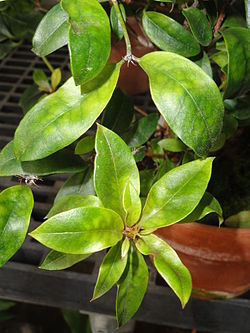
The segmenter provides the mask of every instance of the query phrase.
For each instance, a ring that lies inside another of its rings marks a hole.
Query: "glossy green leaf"
[[[51,85],[53,90],[55,90],[60,83],[61,81],[62,76],[61,71],[61,69],[59,68],[57,68],[53,70],[51,77]]]
[[[146,197],[148,193],[153,184],[154,180],[154,169],[145,169],[140,171],[140,176],[141,192],[141,196]]]
[[[39,88],[39,90],[47,92],[49,92],[51,91],[51,87],[49,83],[49,80],[44,71],[40,69],[35,69],[33,73],[33,79],[35,83]]]
[[[35,105],[24,117],[18,127],[15,134],[14,147],[16,157],[23,161],[40,159],[49,155],[63,148],[76,140],[90,128],[107,104],[112,95],[118,79],[121,63],[117,64],[109,63],[104,70],[95,80],[85,87],[86,92],[82,94],[79,87],[76,87],[72,78],[70,79],[53,94],[45,98]]]
[[[208,46],[212,40],[212,29],[210,24],[206,16],[200,9],[192,7],[187,8],[183,9],[183,14],[187,20],[188,22],[194,37],[200,44],[204,46]]]
[[[93,136],[86,136],[77,143],[75,150],[75,154],[76,154],[80,155],[89,153],[94,149],[95,145],[95,137]]]
[[[33,52],[40,56],[45,56],[55,51],[68,43],[68,29],[69,27],[67,21],[67,15],[61,7],[59,3],[49,10],[47,14],[43,18],[37,28],[35,34],[33,38]]]
[[[148,195],[146,203],[143,210],[141,221],[140,222],[143,229],[155,229],[175,223],[181,220],[193,211],[200,201],[204,194],[210,178],[213,158],[208,158],[204,160],[196,160],[194,161],[175,168],[167,173],[158,181],[153,185]]]
[[[102,126],[99,125],[96,136],[96,152],[94,180],[96,193],[103,203],[105,207],[112,209],[118,213],[124,219],[126,215],[123,203],[123,194],[128,182],[132,184],[138,194],[140,190],[139,173],[134,159],[130,150],[123,140],[115,133]]]
[[[44,260],[40,267],[39,268],[46,270],[61,270],[66,269],[87,258],[92,254],[68,254],[51,250]]]
[[[104,126],[119,134],[124,133],[128,128],[133,118],[134,113],[134,109],[133,102],[132,98],[123,93],[120,89],[116,89],[113,94],[113,95],[103,113],[102,124]]]
[[[42,96],[43,94],[38,88],[36,85],[32,85],[27,88],[26,88],[24,92],[21,96],[19,101],[19,105],[20,105],[22,109],[24,114],[26,114],[38,101]]]
[[[183,56],[188,57],[196,55],[200,52],[200,46],[194,38],[181,24],[169,17],[163,14],[149,11],[150,12],[144,12],[142,20],[144,30],[151,41],[162,50],[177,53]]]
[[[123,223],[119,215],[113,211],[108,209],[96,207],[79,207],[56,215],[45,222],[30,234],[34,238],[46,246],[54,250],[65,253],[76,254],[87,254],[99,251],[112,246],[116,244],[122,237]]]
[[[55,202],[53,206],[47,215],[46,218],[50,218],[55,215],[75,208],[84,207],[103,207],[103,206],[99,198],[92,195],[89,195],[85,197],[79,194],[71,194]]]
[[[246,19],[247,21],[248,29],[250,29],[250,1],[248,0],[244,0],[245,4]]]
[[[123,273],[127,263],[127,256],[122,261],[121,254],[121,242],[112,247],[106,255],[100,267],[98,276],[93,295],[93,300],[98,298],[107,293],[120,278]]]
[[[1,238],[0,247],[0,267],[8,261],[16,252],[21,246],[25,238],[28,228],[30,220],[31,213],[33,208],[33,197],[31,189],[29,187],[18,185],[5,190],[0,193],[0,240]]]
[[[221,51],[214,53],[211,57],[210,56],[211,60],[215,62],[219,67],[224,68],[226,65],[227,67],[228,62],[228,58],[227,51]]]
[[[231,98],[241,94],[250,89],[250,51],[249,47],[250,41],[250,30],[246,28],[230,28],[223,31],[223,36],[225,41],[228,54],[228,58],[229,62],[228,69],[227,81],[226,90],[224,94],[224,98]]]
[[[152,52],[142,57],[139,62],[148,75],[150,82],[150,89],[152,97],[158,109],[176,135],[188,146],[192,148],[198,156],[205,156],[216,141],[221,131],[224,108],[220,92],[214,81],[199,67],[189,60],[182,57],[176,54],[165,52]]]
[[[121,252],[121,256],[122,260],[126,257],[129,251],[130,247],[130,242],[129,238],[126,237],[123,241],[122,243]]]
[[[60,151],[46,158],[39,160],[27,162],[19,162],[14,155],[13,149],[15,144],[11,140],[3,149],[0,154],[0,176],[9,176],[26,175],[30,175],[43,176],[51,174],[66,173],[80,172],[86,168],[86,165],[84,161],[78,157],[74,155],[72,151],[68,150]]]
[[[209,58],[207,54],[208,53],[203,52],[203,57],[195,62],[198,66],[202,68],[212,79],[213,75],[213,74]]]
[[[112,6],[110,12],[110,20],[112,28],[113,31],[117,39],[117,40],[121,40],[123,36],[123,33],[121,25],[116,12],[114,6]],[[126,23],[126,12],[124,7],[123,4],[119,4],[119,7],[123,18]]]
[[[211,213],[216,213],[219,217],[221,222],[223,221],[222,216],[223,212],[221,207],[219,203],[209,192],[205,192],[205,193],[201,200],[194,210],[193,212],[192,212],[180,222],[194,222],[199,220]]]
[[[68,13],[70,25],[69,34],[69,43],[71,66],[72,72],[76,85],[82,85],[94,79],[104,68],[109,57],[111,48],[111,33],[109,19],[105,11],[97,0],[62,0],[61,3],[64,10]]]
[[[162,149],[167,150],[171,152],[181,152],[185,150],[186,148],[186,146],[179,140],[175,138],[167,138],[159,141],[158,144]]]
[[[123,136],[123,138],[129,146],[135,148],[139,147],[145,143],[147,142],[147,141],[152,135],[156,129],[158,121],[158,115],[154,113],[153,113],[139,119]]]
[[[126,216],[125,218],[126,224],[127,226],[131,226],[135,224],[139,219],[141,214],[141,203],[140,199],[139,194],[134,187],[130,182],[128,182],[125,188],[123,198],[123,205],[125,212]]]
[[[136,249],[134,246],[131,246],[128,255],[128,260],[127,265],[123,274],[117,285],[116,309],[117,321],[119,327],[127,323],[137,311],[144,297],[145,293],[147,289],[148,279],[148,269],[143,257]]]
[[[248,210],[244,211],[242,211],[236,214],[232,215],[225,220],[225,224],[227,227],[238,228],[249,228],[250,226],[250,211]]]
[[[150,252],[153,256],[153,262],[157,270],[164,279],[179,298],[183,308],[189,300],[191,294],[192,288],[192,283],[191,276],[187,268],[183,265],[176,252],[165,242],[156,236],[152,234],[147,236],[141,236],[142,240],[150,250]]]
[[[77,173],[70,177],[59,190],[55,199],[55,203],[56,202],[67,196],[71,194],[79,194],[83,196],[91,195],[95,195],[95,192],[93,180],[93,171],[92,166],[88,166],[83,172]]]

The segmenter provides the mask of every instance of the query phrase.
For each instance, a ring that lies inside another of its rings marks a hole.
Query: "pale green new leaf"
[[[108,209],[96,207],[80,207],[59,214],[49,219],[30,234],[34,238],[44,245],[59,252],[74,254],[87,254],[99,251],[106,248],[113,246],[122,238],[123,223],[119,215],[113,211]]]
[[[117,64],[109,63],[97,78],[84,87],[85,91],[81,93],[80,87],[76,87],[72,78],[70,79],[54,93],[43,99],[34,106],[24,117],[18,127],[15,134],[14,145],[15,154],[17,158],[23,161],[41,159],[63,148],[76,140],[89,129],[103,110],[111,97],[116,85],[118,79],[121,63]]]
[[[163,14],[151,11],[147,11],[149,12],[144,12],[142,20],[144,30],[151,41],[162,50],[177,53],[183,56],[188,57],[196,55],[200,52],[200,46],[191,34],[179,23],[173,19]]]
[[[130,248],[130,242],[129,238],[126,237],[123,241],[122,243],[121,252],[121,258],[124,259],[127,255]]]
[[[51,250],[44,260],[40,267],[39,268],[46,270],[61,270],[66,269],[87,258],[92,254],[68,254]]]
[[[46,218],[51,218],[51,217],[60,213],[63,212],[76,208],[83,207],[103,207],[103,206],[99,198],[92,195],[89,195],[85,197],[79,194],[71,194],[55,202],[53,206],[47,215]]]
[[[220,92],[214,81],[198,66],[189,60],[179,55],[167,52],[153,52],[144,56],[140,59],[139,63],[149,76],[151,95],[158,109],[176,135],[188,146],[192,148],[198,156],[205,156],[216,141],[221,132],[224,108]]]
[[[0,267],[8,261],[16,252],[21,246],[26,236],[30,220],[31,213],[33,208],[33,197],[31,189],[29,187],[18,185],[5,190],[0,193],[0,261]]]
[[[61,3],[64,10],[68,13],[70,26],[69,33],[69,43],[71,66],[72,72],[76,85],[82,85],[96,77],[103,69],[109,57],[111,46],[111,32],[109,19],[105,11],[97,0],[62,0]]]
[[[148,279],[148,269],[143,257],[136,249],[134,246],[131,246],[128,254],[128,258],[127,265],[123,274],[117,285],[116,310],[117,322],[119,327],[127,323],[137,311],[144,297],[145,293],[147,289]]]
[[[98,276],[94,291],[92,301],[100,297],[110,290],[113,286],[120,278],[126,266],[127,262],[127,256],[122,259],[121,254],[121,242],[112,247],[106,255],[100,267]]]
[[[96,153],[94,179],[96,193],[105,207],[109,208],[115,211],[124,219],[126,215],[123,200],[123,195],[128,182],[132,184],[138,194],[140,190],[139,173],[134,159],[130,150],[123,140],[115,133],[102,126],[98,126],[96,137]]]
[[[238,228],[249,228],[250,226],[250,212],[249,210],[245,210],[233,215],[232,215],[225,220],[225,224],[227,227]]]
[[[147,236],[141,236],[142,240],[148,248],[153,256],[153,262],[157,270],[164,279],[179,298],[183,308],[189,300],[191,294],[192,288],[192,282],[190,273],[180,260],[176,252],[165,242],[159,238],[155,235],[152,234]]]
[[[126,224],[127,226],[131,226],[133,225],[139,220],[141,212],[141,201],[138,193],[134,187],[130,182],[128,182],[124,192],[123,199],[123,205],[125,212],[126,216],[125,218]]]
[[[167,173],[153,185],[148,195],[143,211],[140,223],[143,229],[155,229],[175,223],[181,220],[193,211],[200,201],[204,194],[208,184],[211,174],[213,158],[208,158],[204,160],[197,160],[187,163],[175,168]]]
[[[69,26],[67,22],[67,15],[63,9],[61,8],[60,4],[57,4],[48,11],[39,24],[36,30],[35,34],[33,38],[33,47],[32,51],[39,56],[46,56],[51,53],[55,51],[68,43],[68,32]]]
[[[94,149],[95,145],[95,137],[93,136],[86,136],[78,142],[75,148],[75,154],[80,155],[89,153]]]

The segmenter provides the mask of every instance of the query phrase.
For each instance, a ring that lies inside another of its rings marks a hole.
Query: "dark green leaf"
[[[123,33],[121,25],[115,10],[114,6],[112,6],[110,13],[110,18],[112,29],[117,39],[117,40],[121,40],[123,36]],[[126,23],[126,12],[124,6],[121,4],[119,4],[119,7],[123,18]]]
[[[35,85],[32,85],[27,88],[22,95],[19,101],[19,104],[22,108],[25,115],[38,101],[41,97],[42,96],[42,92],[37,89],[39,88]]]
[[[23,161],[40,159],[49,155],[59,150],[72,143],[88,130],[92,125],[105,107],[112,95],[118,79],[121,63],[117,64],[110,63],[104,70],[88,87],[89,91],[85,93],[81,94],[80,88],[75,86],[73,79],[70,79],[54,93],[45,98],[35,105],[25,116],[18,127],[15,136],[14,144],[15,154],[17,158]]]
[[[49,10],[47,14],[43,18],[38,26],[33,39],[33,52],[40,56],[45,56],[55,51],[68,43],[68,29],[69,27],[67,21],[67,14],[63,10],[59,3]]]
[[[163,14],[155,12],[144,12],[142,21],[144,30],[152,42],[162,50],[177,53],[183,56],[188,57],[196,55],[200,52],[200,46],[191,34],[180,24],[176,21],[169,17]]]
[[[149,248],[150,252],[153,256],[153,261],[155,266],[157,270],[163,278],[169,285],[179,298],[183,308],[188,301],[191,294],[192,288],[192,283],[191,276],[188,270],[182,263],[175,251],[165,242],[159,238],[155,235],[149,235],[147,236],[141,236],[142,240],[146,245]]]
[[[235,133],[238,127],[238,122],[236,118],[232,115],[231,114],[227,114],[224,116],[223,131],[225,134],[225,138],[228,139],[232,137]]]
[[[199,67],[201,67],[212,79],[213,75],[212,70],[209,58],[207,54],[208,53],[203,52],[203,57],[195,62]]]
[[[102,121],[102,125],[106,127],[119,134],[124,133],[128,128],[132,120],[134,114],[133,101],[130,97],[126,95],[120,90],[116,89],[114,92],[112,97],[104,111]]]
[[[83,196],[91,195],[95,195],[95,193],[93,181],[93,170],[91,166],[88,166],[84,171],[76,174],[70,177],[59,190],[55,199],[55,203],[56,202],[67,196],[71,194],[79,194]]]
[[[211,213],[216,213],[219,217],[221,222],[223,221],[222,216],[222,209],[219,203],[209,192],[205,192],[205,193],[201,200],[194,210],[193,212],[192,212],[180,222],[194,222],[199,220]]]
[[[122,216],[124,219],[126,215],[123,203],[123,195],[128,182],[132,184],[138,194],[140,190],[139,173],[134,159],[130,150],[123,140],[118,135],[102,126],[99,126],[97,131],[96,140],[96,151],[97,153],[95,163],[95,189],[98,196],[106,207],[112,209]]]
[[[104,68],[109,57],[111,48],[111,35],[109,19],[105,11],[97,0],[62,0],[61,3],[64,10],[68,13],[70,25],[69,34],[69,46],[72,72],[76,85],[82,85],[94,79]]]
[[[67,309],[62,309],[62,313],[64,318],[66,322],[70,328],[71,329],[71,333],[92,333],[91,327],[90,325],[89,316],[81,313],[80,312]]]
[[[187,20],[190,26],[192,32],[195,38],[200,44],[204,46],[208,46],[212,40],[212,30],[211,26],[208,21],[206,16],[204,15],[202,11],[197,8],[191,7],[183,9],[183,14]]]
[[[91,255],[89,254],[68,254],[59,252],[52,250],[48,254],[39,268],[46,270],[61,270],[66,269],[87,258]]]
[[[135,148],[139,147],[143,144],[151,137],[155,130],[157,126],[158,120],[158,115],[154,113],[153,113],[140,119],[132,126],[130,130],[123,135],[123,137],[127,144],[131,147]]]
[[[15,303],[10,301],[0,300],[0,311],[4,311],[9,309],[15,306]]]
[[[229,28],[224,31],[223,34],[227,49],[229,62],[228,68],[227,83],[226,90],[224,94],[224,98],[231,98],[238,95],[242,94],[246,91],[250,89],[250,51],[249,47],[250,41],[250,30],[245,28]]]
[[[144,297],[147,288],[148,280],[148,269],[142,255],[136,250],[134,246],[131,246],[128,255],[128,260],[127,265],[123,274],[117,285],[116,311],[117,317],[118,327],[126,324],[132,317],[137,311]]]
[[[113,211],[108,209],[96,207],[80,207],[59,214],[49,219],[30,234],[34,238],[46,246],[54,250],[65,253],[76,254],[87,254],[99,251],[114,245],[122,238],[122,232],[124,227],[120,216]]]
[[[140,171],[140,176],[141,192],[141,196],[146,197],[153,183],[154,179],[154,169],[145,169]]]
[[[104,258],[104,259],[100,267],[98,276],[94,291],[92,300],[96,299],[100,297],[110,290],[113,286],[120,278],[126,266],[127,262],[127,255],[122,260],[121,253],[121,242],[111,248]]]
[[[182,57],[176,54],[165,52],[152,52],[142,57],[139,63],[149,76],[151,95],[157,107],[171,128],[175,133],[186,145],[190,147],[200,156],[205,156],[216,142],[221,130],[224,108],[220,92],[214,81],[199,67],[189,60]]]
[[[21,246],[25,238],[28,228],[30,220],[31,213],[33,208],[33,197],[32,192],[29,187],[19,185],[7,189],[1,192],[0,197],[0,240],[1,238],[0,247],[0,267],[8,261],[16,252]]]
[[[158,181],[153,185],[148,195],[146,203],[144,207],[140,223],[144,229],[155,229],[175,223],[181,220],[193,211],[200,201],[203,196],[208,184],[211,174],[213,158],[208,158],[204,160],[196,160],[194,161],[175,168],[166,174]]]
[[[28,162],[20,162],[16,159],[14,155],[13,148],[14,143],[12,141],[6,145],[1,152],[0,157],[0,176],[7,176],[28,175],[43,176],[51,174],[80,172],[87,167],[83,160],[73,154],[73,152],[69,150],[60,151],[46,158],[39,160]]]
[[[89,153],[94,149],[95,145],[95,137],[93,136],[86,136],[77,143],[75,150],[75,154],[76,154],[80,155]]]
[[[55,215],[60,213],[66,211],[76,208],[83,207],[103,207],[103,206],[99,198],[92,195],[89,195],[85,197],[79,194],[71,194],[55,202],[53,206],[47,215],[46,218],[50,218]]]

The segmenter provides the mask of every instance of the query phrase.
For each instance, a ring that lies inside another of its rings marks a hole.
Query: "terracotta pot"
[[[250,289],[250,229],[219,228],[214,226],[203,225],[199,223],[189,223],[185,224],[177,224],[157,230],[156,234],[168,242],[177,252],[183,262],[189,270],[192,276],[193,284],[193,288],[197,289],[194,295],[205,295],[209,298],[220,297],[232,297],[244,293]]]
[[[118,85],[121,89],[130,95],[134,95],[146,92],[149,88],[148,77],[138,64],[133,65],[133,64],[128,65],[124,64],[121,69]],[[135,37],[129,30],[129,34],[132,47],[132,52],[136,57],[140,57],[147,53],[151,52],[156,49],[147,38],[145,35],[141,26],[135,17],[128,17],[127,20],[128,25],[134,30],[138,37]],[[117,43],[116,44],[113,38],[112,44],[112,48],[110,57],[110,61],[116,62],[121,60],[126,54],[126,49],[124,39]]]

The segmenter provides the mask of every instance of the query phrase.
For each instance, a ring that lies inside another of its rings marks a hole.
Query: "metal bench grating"
[[[93,255],[87,260],[66,271],[56,272],[41,271],[37,268],[48,251],[34,240],[28,236],[22,247],[9,263],[2,267],[0,271],[0,298],[59,307],[66,307],[91,312],[114,315],[114,289],[105,297],[90,304],[91,297],[99,265],[102,259],[102,255]],[[150,280],[148,291],[141,308],[136,316],[137,320],[166,325],[171,325],[182,328],[196,328],[202,331],[208,331],[220,333],[246,333],[250,331],[250,301],[246,299],[204,301],[197,299],[191,299],[185,310],[182,310],[177,299],[170,289],[162,286],[156,282],[156,275],[149,262]],[[32,73],[35,68],[40,68],[49,73],[42,60],[32,54],[30,45],[24,44],[16,49],[0,63],[0,150],[12,139],[17,125],[22,117],[22,110],[18,104],[20,98],[25,89],[32,83]],[[33,187],[35,202],[30,229],[34,229],[42,222],[44,217],[49,210],[57,192],[68,176],[63,175],[45,177],[38,187]],[[69,74],[68,61],[68,49],[64,48],[58,52],[48,57],[53,67],[60,67],[66,78]],[[141,95],[135,98],[136,105],[150,112],[154,107],[152,101],[146,96]],[[0,178],[0,190],[15,185],[19,182],[16,177]]]

